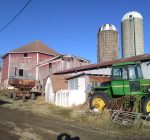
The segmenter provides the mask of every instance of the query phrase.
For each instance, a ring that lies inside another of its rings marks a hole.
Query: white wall
[[[78,80],[78,77],[75,81],[75,86],[70,86],[73,88],[79,88],[77,89],[73,89],[67,90],[69,89],[63,90],[61,90],[55,93],[53,92],[53,88],[51,79],[49,78],[47,79],[45,89],[45,100],[46,102],[60,106],[67,107],[71,107],[71,106],[83,104],[86,100],[86,96],[85,87],[86,87],[85,82],[85,78],[83,77],[79,78]],[[79,82],[76,81],[79,80]]]
[[[71,107],[71,106],[83,104],[86,100],[86,93],[84,91],[76,90],[62,90],[58,91],[55,95],[55,105],[66,107]]]
[[[68,88],[69,90],[73,90],[86,91],[87,89],[88,83],[89,85],[89,80],[88,76],[81,76],[83,77],[79,77],[72,79],[68,80]]]

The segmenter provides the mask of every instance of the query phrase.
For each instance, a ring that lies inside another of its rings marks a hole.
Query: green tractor
[[[91,91],[90,96],[90,107],[91,109],[95,109],[99,111],[102,111],[105,107],[109,109],[115,110],[119,110],[121,109],[127,111],[142,113],[146,115],[150,116],[150,79],[143,79],[142,71],[141,69],[140,62],[121,62],[123,63],[113,64],[112,67],[111,77],[111,81],[105,83],[98,87],[96,87]]]

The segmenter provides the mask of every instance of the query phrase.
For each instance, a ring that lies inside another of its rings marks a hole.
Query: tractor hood
[[[110,90],[111,84],[111,82],[109,81],[107,82],[105,82],[101,83],[101,85],[93,88],[93,91],[103,91]]]

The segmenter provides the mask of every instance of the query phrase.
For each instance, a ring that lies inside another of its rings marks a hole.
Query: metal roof
[[[112,24],[104,24],[100,29],[100,31],[104,31],[109,30],[107,31],[112,30],[117,31],[116,27]]]
[[[134,56],[132,57],[121,59],[110,61],[105,62],[97,64],[92,64],[84,66],[73,68],[67,70],[61,71],[54,73],[55,75],[64,74],[74,73],[82,71],[97,69],[101,68],[105,68],[110,67],[114,64],[122,62],[131,62],[142,61],[140,62],[145,61],[150,61],[150,54],[144,54],[142,55]]]
[[[122,21],[130,18],[131,17],[143,19],[142,15],[138,12],[134,11],[130,12],[129,12],[124,15],[122,19]]]
[[[100,74],[102,75],[98,74],[89,74],[84,72],[77,75],[71,76],[65,79],[67,79],[68,80],[76,78],[83,76],[92,76],[105,77],[109,77],[109,75],[104,75]]]

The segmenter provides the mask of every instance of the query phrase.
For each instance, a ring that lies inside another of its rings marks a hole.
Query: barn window
[[[52,68],[52,64],[50,62],[49,64],[49,69],[51,69]]]
[[[24,53],[24,57],[28,57],[28,54],[26,53]]]
[[[23,69],[19,69],[19,76],[23,76]]]

